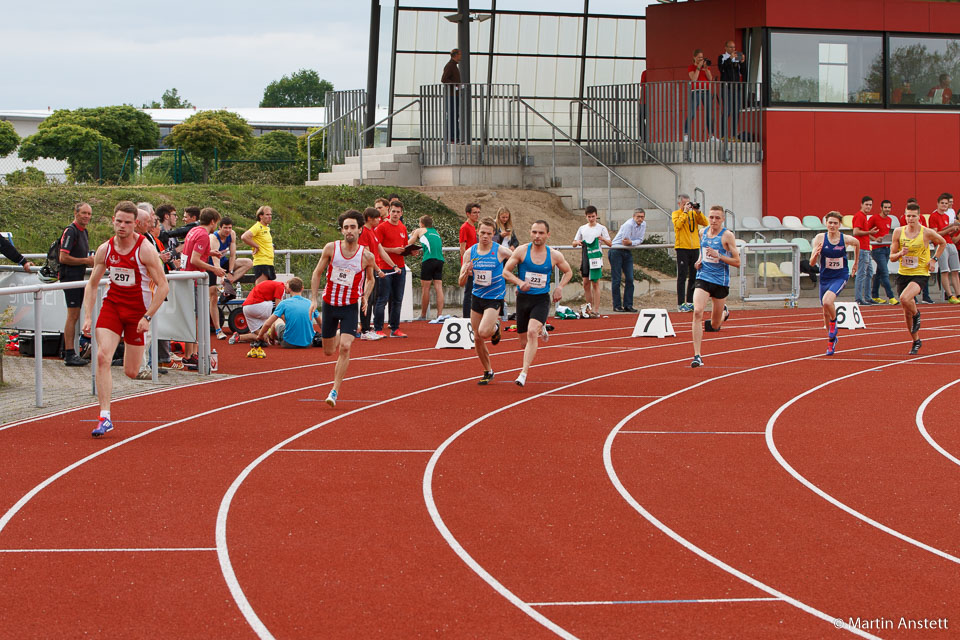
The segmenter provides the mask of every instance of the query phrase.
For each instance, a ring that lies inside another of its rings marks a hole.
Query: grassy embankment
[[[181,214],[185,206],[211,206],[232,219],[239,234],[254,223],[256,210],[262,205],[269,205],[275,210],[271,229],[276,249],[319,249],[327,242],[341,237],[336,227],[336,216],[348,209],[364,210],[378,197],[397,192],[405,206],[405,222],[409,232],[416,229],[418,216],[429,214],[447,246],[456,245],[461,219],[446,206],[416,192],[392,187],[295,187],[248,185],[187,185],[101,187],[87,186],[0,187],[0,231],[12,232],[16,247],[23,253],[44,253],[70,222],[74,203],[86,201],[92,205],[94,214],[89,230],[91,250],[112,234],[110,221],[115,204],[122,200],[151,202],[155,207],[165,203],[173,204]],[[292,271],[307,282],[318,257],[302,256],[293,258]],[[449,260],[444,280],[455,281],[457,260]],[[408,261],[415,276],[419,275],[420,259]],[[278,257],[276,263],[279,271],[284,267],[283,259]]]

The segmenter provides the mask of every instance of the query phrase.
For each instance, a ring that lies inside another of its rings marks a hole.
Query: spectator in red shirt
[[[376,227],[375,233],[383,249],[397,267],[379,279],[377,286],[379,290],[374,315],[373,329],[381,337],[388,335],[383,331],[385,307],[389,301],[389,315],[390,337],[399,338],[407,338],[406,334],[400,331],[399,327],[401,307],[404,293],[406,273],[403,254],[407,243],[407,229],[400,220],[403,212],[403,203],[399,200],[393,200],[389,206],[389,218]],[[390,266],[381,255],[375,254],[377,265],[381,271],[386,271]]]
[[[257,333],[272,314],[276,302],[282,299],[284,295],[288,290],[285,283],[275,280],[264,280],[254,286],[254,287],[244,300],[242,307],[249,333],[244,334],[234,333],[229,340],[229,344],[257,341]]]
[[[214,264],[209,264],[208,259],[212,256],[218,258],[222,256],[219,250],[213,247],[214,240],[209,237],[220,219],[220,214],[215,208],[207,207],[201,210],[197,225],[190,229],[185,239],[183,254],[186,260],[185,271],[206,272],[210,274],[206,282],[197,280],[197,286],[207,287],[211,277],[216,282],[216,277],[223,277],[225,273],[224,269],[219,266],[219,260]],[[184,366],[197,365],[197,343],[185,343],[185,350],[183,362]],[[215,323],[220,316],[216,305],[211,305],[210,313],[211,319]],[[198,331],[204,330],[198,326]]]
[[[947,301],[953,304],[960,304],[960,259],[954,242],[959,228],[957,222],[951,223],[947,211],[950,207],[950,201],[952,197],[949,193],[944,193],[939,196],[936,210],[929,215],[929,227],[936,231],[943,237],[947,244],[941,258],[938,262],[941,286]]]
[[[861,200],[860,210],[853,215],[852,228],[852,234],[860,243],[859,262],[855,278],[855,298],[857,303],[863,305],[871,305],[875,303],[867,296],[870,288],[873,268],[870,249],[870,239],[872,227],[869,222],[868,218],[873,205],[872,197],[864,196]]]
[[[686,118],[684,124],[684,142],[689,141],[690,123],[694,119],[697,108],[701,108],[706,125],[711,141],[716,140],[712,118],[711,107],[712,101],[709,89],[709,82],[713,80],[713,75],[709,68],[710,62],[705,59],[702,49],[696,49],[693,53],[693,63],[688,68],[688,75],[691,85]]]
[[[899,300],[894,295],[889,278],[890,235],[892,223],[892,201],[884,199],[881,203],[881,209],[879,213],[871,216],[868,221],[868,227],[875,229],[875,233],[870,236],[871,240],[870,245],[871,255],[876,264],[876,272],[872,280],[872,301],[879,304],[885,303],[898,304]],[[879,290],[882,283],[887,298],[879,298]]]
[[[375,231],[381,220],[381,215],[377,208],[367,207],[363,214],[365,223],[359,235],[358,244],[367,248],[374,256],[376,260],[374,286],[370,296],[372,300],[376,300],[378,296],[377,282],[385,275],[385,270],[380,268],[380,264],[385,264],[388,271],[396,271],[397,267],[390,256],[381,245]],[[360,313],[361,331],[361,340],[378,340],[384,337],[371,330],[371,320],[374,305],[370,304]],[[386,199],[381,198],[377,200],[378,205],[382,200],[386,204]]]
[[[468,203],[465,208],[466,220],[460,228],[459,233],[459,246],[461,263],[461,267],[465,256],[473,245],[477,244],[477,232],[476,227],[479,219],[481,208],[478,203]],[[473,277],[471,274],[462,288],[463,295],[462,312],[462,318],[470,318],[472,299]]]

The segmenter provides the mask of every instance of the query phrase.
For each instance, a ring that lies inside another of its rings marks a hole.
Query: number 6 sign
[[[451,348],[470,349],[474,349],[474,336],[472,326],[469,319],[457,318],[448,318],[444,323],[441,329],[435,349]]]
[[[633,333],[631,337],[655,337],[662,338],[670,336],[676,336],[666,309],[646,309],[640,311]]]
[[[862,328],[866,328],[865,324],[857,303],[841,302],[835,303],[836,317],[836,327],[851,330]]]

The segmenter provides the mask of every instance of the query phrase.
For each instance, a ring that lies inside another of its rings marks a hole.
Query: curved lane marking
[[[923,416],[930,402],[945,390],[954,385],[960,383],[959,379],[946,384],[937,390],[925,399],[918,409],[916,415],[916,424],[921,434],[928,443],[937,451],[956,465],[960,465],[960,460],[941,446],[928,432],[924,424]]]

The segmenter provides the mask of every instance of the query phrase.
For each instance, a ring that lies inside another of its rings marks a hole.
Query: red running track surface
[[[481,370],[471,351],[433,350],[439,326],[411,324],[411,339],[358,342],[337,410],[324,405],[334,366],[321,352],[269,349],[267,360],[244,359],[245,347],[223,348],[220,369],[237,377],[120,400],[112,405],[116,429],[101,441],[89,438],[97,410],[90,406],[0,428],[0,637],[354,638],[371,636],[669,638],[954,637],[960,624],[959,446],[952,403],[960,362],[955,308],[925,307],[921,356],[905,356],[909,343],[900,309],[864,309],[867,330],[843,331],[837,356],[825,358],[822,319],[817,311],[742,311],[704,341],[705,368],[690,369],[690,315],[672,314],[677,338],[631,338],[631,315],[591,321],[560,321],[522,389],[512,383],[522,359],[512,335],[492,350],[497,377],[486,389],[475,384]]]

